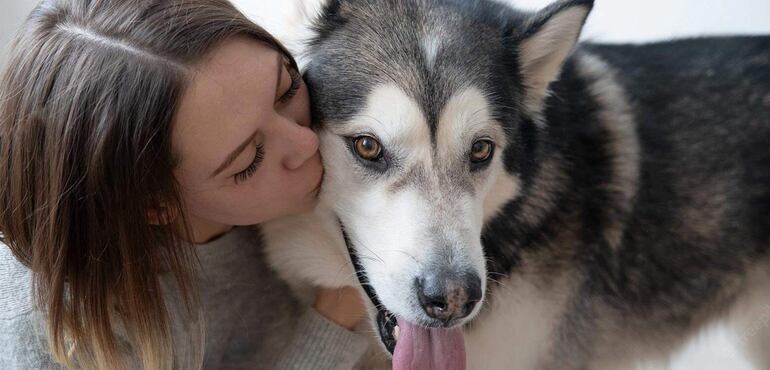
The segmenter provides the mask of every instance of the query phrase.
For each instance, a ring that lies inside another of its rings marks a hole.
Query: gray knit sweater
[[[352,333],[330,322],[311,309],[301,307],[291,295],[285,285],[277,279],[266,264],[260,248],[258,233],[254,228],[236,228],[214,241],[197,247],[203,270],[199,293],[205,318],[205,348],[204,369],[351,369],[367,349],[367,338],[361,334]],[[43,316],[35,307],[31,297],[31,272],[15,260],[6,245],[0,244],[0,369],[60,369],[47,352]],[[187,325],[183,325],[183,307],[170,276],[161,276],[171,314],[172,330],[177,367],[184,369],[190,360],[191,347]]]

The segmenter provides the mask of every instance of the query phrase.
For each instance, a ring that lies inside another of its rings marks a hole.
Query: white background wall
[[[721,34],[770,34],[770,0],[597,0],[594,10],[585,28],[583,39],[608,42],[640,42],[666,39],[676,37]],[[676,370],[693,369],[729,369],[734,370],[751,369],[735,344],[742,333],[736,333],[719,326],[709,330],[690,344],[671,361],[671,368]],[[291,17],[293,8],[291,0],[233,0],[245,13],[268,29],[277,30],[285,25],[281,24]],[[29,0],[1,0],[0,11],[0,65],[5,59],[9,43],[15,30],[37,1]],[[549,0],[499,0],[511,2],[525,9],[537,9],[549,3]]]
[[[721,34],[770,33],[770,0],[596,0],[596,4],[582,38],[594,41],[619,42],[636,42],[665,39],[672,37]],[[292,0],[233,0],[246,13],[269,29],[276,29],[286,17],[286,13],[291,9]],[[31,0],[0,0],[0,61],[4,61],[8,44],[14,31],[37,1]],[[536,9],[548,4],[551,0],[500,0],[507,2],[511,2],[525,9]]]

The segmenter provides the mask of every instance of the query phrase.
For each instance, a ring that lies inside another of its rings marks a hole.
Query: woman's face
[[[239,37],[226,41],[215,49],[199,64],[187,89],[184,93],[174,121],[172,137],[173,149],[180,160],[174,174],[181,185],[186,214],[192,226],[197,243],[207,240],[236,225],[257,224],[277,217],[309,211],[315,205],[323,174],[317,136],[310,128],[310,106],[307,89],[299,74],[292,69],[281,53],[258,41]]]

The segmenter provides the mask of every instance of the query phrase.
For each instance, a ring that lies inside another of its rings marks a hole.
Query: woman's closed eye
[[[256,153],[254,158],[251,164],[242,171],[234,175],[234,180],[236,184],[246,181],[252,177],[258,169],[264,158],[264,147],[261,143],[256,146]]]
[[[290,65],[286,65],[289,75],[291,79],[291,84],[288,89],[277,101],[277,103],[283,103],[287,102],[296,95],[299,90],[301,86],[302,81],[302,77],[300,73],[294,68]]]

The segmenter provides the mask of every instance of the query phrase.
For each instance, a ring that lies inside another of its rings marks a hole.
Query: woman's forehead
[[[281,53],[261,42],[243,37],[238,37],[224,42],[213,50],[198,66],[181,98],[174,121],[172,139],[175,152],[180,160],[179,167],[186,167],[185,162],[191,162],[204,167],[217,166],[214,162],[221,161],[223,154],[234,148],[255,131],[261,124],[260,120],[268,117],[274,108],[279,71],[283,64],[283,57]]]

